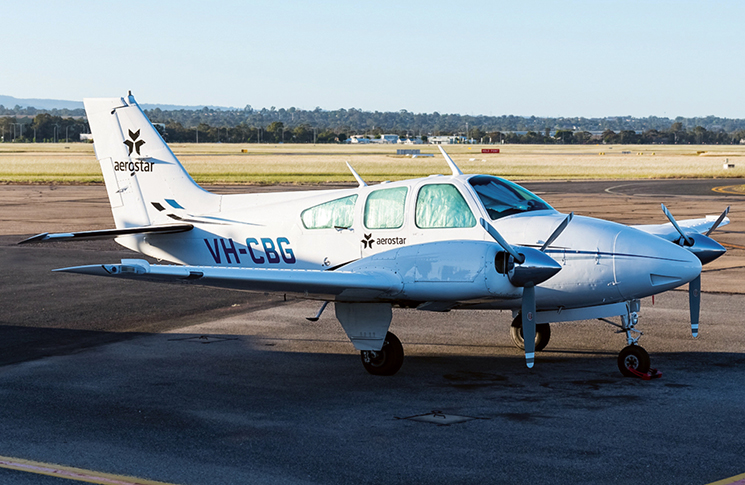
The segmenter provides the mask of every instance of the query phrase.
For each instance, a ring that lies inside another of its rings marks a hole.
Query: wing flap
[[[190,224],[181,223],[183,224],[172,224],[113,229],[51,234],[47,233],[42,233],[31,237],[18,243],[22,244],[35,242],[58,241],[85,240],[106,239],[112,239],[123,235],[142,234],[168,234],[184,232],[192,230],[194,226]]]
[[[147,281],[194,284],[238,290],[280,292],[322,297],[332,296],[346,301],[368,301],[394,295],[402,291],[403,284],[400,278],[392,272],[378,271],[358,273],[335,271],[242,268],[199,266],[155,265],[143,260],[122,260],[120,264],[100,264],[56,269],[55,271]]]

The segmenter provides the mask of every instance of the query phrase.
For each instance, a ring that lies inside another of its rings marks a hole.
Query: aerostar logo
[[[130,172],[134,175],[134,172],[152,172],[154,163],[140,160],[136,161],[115,161],[113,165],[115,171]]]
[[[394,237],[373,239],[371,234],[364,234],[364,239],[361,241],[363,245],[363,249],[372,248],[374,243],[379,246],[392,245],[402,245],[406,244],[406,238]]]
[[[132,130],[128,130],[129,136],[132,140],[127,140],[123,142],[128,148],[129,153],[127,154],[131,156],[133,151],[136,151],[137,155],[140,155],[140,147],[146,142],[143,140],[137,140],[141,134],[139,129],[135,132],[130,131]]]

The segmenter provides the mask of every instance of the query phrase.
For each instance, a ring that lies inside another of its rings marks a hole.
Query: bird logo
[[[128,130],[129,136],[132,140],[127,140],[123,142],[128,148],[129,153],[127,154],[131,156],[133,151],[136,151],[137,155],[140,155],[140,147],[146,142],[143,140],[137,140],[141,134],[139,129],[135,132],[130,131],[132,130]]]
[[[364,239],[360,241],[363,243],[363,248],[372,248],[374,241],[372,238],[372,234],[364,234]]]

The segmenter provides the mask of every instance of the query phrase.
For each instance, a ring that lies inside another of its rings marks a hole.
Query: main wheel
[[[536,324],[535,351],[541,351],[546,347],[549,342],[551,334],[550,325],[546,322],[545,324]],[[524,338],[522,328],[522,318],[521,314],[518,314],[513,321],[511,325],[510,332],[514,345],[519,349],[524,350]]]
[[[385,339],[383,347],[380,351],[361,351],[361,357],[364,368],[372,375],[391,376],[398,372],[403,363],[404,357],[403,347],[399,339],[393,333],[388,332]]]
[[[630,368],[642,373],[647,373],[650,368],[650,357],[646,350],[637,345],[630,345],[621,350],[618,357],[618,367],[622,374],[627,377],[636,377],[629,369]]]

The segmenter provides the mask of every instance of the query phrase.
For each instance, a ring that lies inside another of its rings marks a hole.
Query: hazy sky
[[[0,60],[0,94],[18,97],[81,100],[85,97],[121,96],[131,89],[140,103],[301,108],[357,108],[367,110],[534,116],[719,116],[745,119],[745,1],[486,1],[372,2],[316,1],[72,1],[23,1],[3,1],[0,18],[4,40]]]

